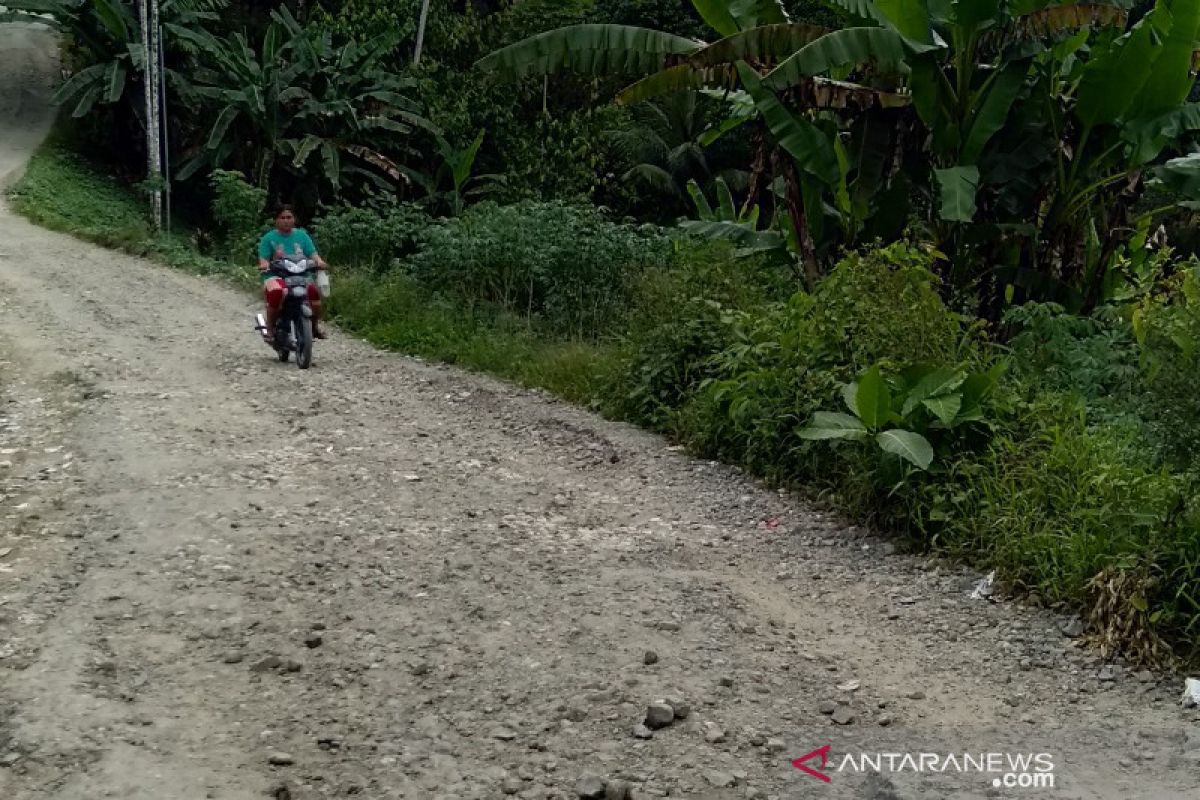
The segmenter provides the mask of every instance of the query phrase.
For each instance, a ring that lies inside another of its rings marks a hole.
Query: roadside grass
[[[9,193],[9,202],[13,209],[40,226],[76,237],[100,246],[151,259],[194,274],[226,276],[248,287],[257,282],[252,268],[205,256],[198,252],[190,235],[178,232],[155,234],[147,218],[145,200],[133,189],[121,184],[69,150],[57,137],[51,137],[32,157],[22,178]]]

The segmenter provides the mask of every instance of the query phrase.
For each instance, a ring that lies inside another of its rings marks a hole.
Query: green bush
[[[1150,418],[1169,462],[1177,468],[1200,472],[1200,393],[1196,388],[1196,377],[1200,372],[1200,265],[1193,259],[1158,287],[1158,291],[1144,301],[1134,315],[1134,331],[1140,345],[1147,392],[1146,416]]]
[[[428,229],[421,237],[419,252],[409,260],[410,274],[431,290],[456,297],[470,305],[492,304],[531,321],[537,319],[555,333],[582,339],[600,337],[612,331],[624,320],[634,279],[646,269],[663,263],[670,253],[670,240],[656,229],[642,229],[611,223],[595,210],[574,208],[560,203],[525,202],[507,207],[485,202],[468,210],[464,215]]]
[[[612,413],[659,430],[671,430],[675,413],[705,380],[713,376],[713,357],[733,344],[736,327],[743,314],[759,310],[787,295],[791,282],[786,275],[754,262],[734,257],[732,246],[725,243],[686,243],[667,265],[648,270],[637,282],[627,330],[622,338],[619,372],[605,389],[605,403]]]
[[[314,221],[313,234],[325,259],[336,265],[350,265],[376,272],[390,268],[416,252],[420,234],[433,223],[429,216],[416,204],[384,204],[375,208],[340,206],[325,212]]]
[[[874,364],[898,368],[918,364],[974,366],[981,358],[978,338],[964,319],[946,309],[937,292],[928,254],[900,243],[865,255],[848,255],[810,295],[800,291],[788,301],[734,321],[732,344],[711,360],[712,378],[680,411],[681,432],[709,455],[738,460],[759,472],[780,480],[825,479],[812,443],[796,439],[795,430],[838,402],[840,388]]]
[[[240,172],[226,170],[213,170],[210,179],[213,194],[211,208],[212,217],[229,258],[238,262],[245,262],[255,252],[258,239],[266,227],[264,217],[267,195],[267,191],[249,183]]]

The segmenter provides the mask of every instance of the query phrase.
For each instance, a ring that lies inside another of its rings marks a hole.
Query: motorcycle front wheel
[[[312,322],[311,318],[302,314],[298,314],[294,322],[296,349],[296,366],[301,369],[307,369],[311,366],[313,347]]]

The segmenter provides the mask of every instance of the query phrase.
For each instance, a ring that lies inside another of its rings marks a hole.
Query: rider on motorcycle
[[[306,230],[295,226],[296,220],[293,208],[289,205],[281,205],[276,208],[274,215],[275,228],[264,235],[258,244],[258,266],[264,278],[264,294],[266,305],[266,329],[262,333],[269,342],[273,341],[277,321],[285,300],[286,288],[283,280],[270,274],[271,261],[286,258],[296,259],[307,258],[312,260],[318,270],[327,270],[328,266],[317,252],[315,245]],[[314,338],[324,339],[326,335],[318,328],[321,306],[321,296],[315,283],[310,282],[308,286],[308,298],[313,312],[312,327]]]

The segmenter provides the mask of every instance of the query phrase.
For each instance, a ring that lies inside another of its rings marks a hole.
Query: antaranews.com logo
[[[825,745],[791,762],[794,767],[807,775],[829,784],[834,779],[826,772],[841,773],[865,773],[894,774],[907,772],[922,773],[976,773],[987,779],[995,788],[1025,789],[1049,789],[1055,787],[1053,755],[1046,753],[914,753],[902,752],[848,753],[839,758],[831,755],[832,745]]]

